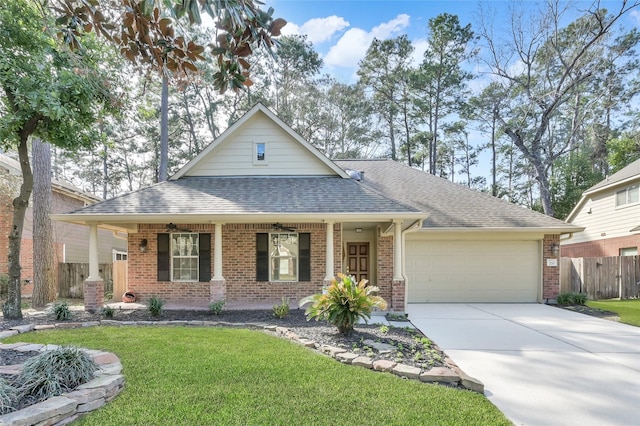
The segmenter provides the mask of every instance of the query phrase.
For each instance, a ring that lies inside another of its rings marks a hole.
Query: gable
[[[228,129],[215,141],[171,178],[173,180],[182,177],[281,176],[337,176],[344,177],[344,172],[282,122],[262,105],[258,105]],[[264,156],[258,156],[259,148],[264,148]]]

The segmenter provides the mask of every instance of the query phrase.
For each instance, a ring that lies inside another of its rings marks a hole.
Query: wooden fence
[[[576,258],[562,258],[560,264],[560,293],[573,292],[579,292],[586,293],[591,300],[618,298],[625,299],[640,297],[640,265],[639,256],[622,256],[618,257]]]
[[[83,298],[83,282],[89,275],[89,263],[59,263],[58,276],[59,298],[68,298],[79,299]],[[104,289],[105,293],[112,293],[116,301],[126,291],[127,285],[127,261],[116,261],[112,264],[99,264],[99,272],[104,281]]]

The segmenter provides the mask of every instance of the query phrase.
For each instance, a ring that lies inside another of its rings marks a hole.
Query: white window
[[[270,236],[270,273],[271,281],[298,281],[298,234],[294,233],[272,233]]]
[[[254,142],[253,157],[253,165],[267,165],[268,163],[267,143],[263,142]]]
[[[198,281],[199,277],[199,233],[173,233],[171,237],[171,281]]]
[[[633,185],[617,192],[616,193],[616,206],[620,206],[637,203],[640,201],[640,189],[638,185]]]
[[[112,249],[112,260],[114,261],[123,260],[127,260],[128,255],[127,252],[123,251],[115,250],[117,249]]]
[[[637,256],[638,254],[638,248],[636,247],[629,247],[625,248],[621,248],[620,251],[620,256]]]

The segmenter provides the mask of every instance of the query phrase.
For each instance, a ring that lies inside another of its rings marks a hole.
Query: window
[[[171,263],[172,281],[197,281],[198,277],[199,241],[198,234],[192,233],[171,234]]]
[[[629,247],[625,248],[621,248],[620,251],[620,256],[637,256],[638,254],[638,248],[636,247]]]
[[[114,249],[112,251],[112,255],[113,261],[123,260],[127,260],[128,256],[127,252],[121,251]]]
[[[256,281],[286,282],[311,281],[310,252],[310,233],[257,233],[256,238]]]
[[[157,234],[158,241],[157,256],[157,271],[158,281],[205,282],[211,280],[211,234],[207,233],[165,233],[161,234]]]
[[[290,233],[272,233],[270,236],[270,281],[298,281],[298,276],[297,272],[298,268],[298,234]]]
[[[633,185],[617,192],[616,193],[616,206],[620,206],[637,203],[640,201],[640,189],[638,185]]]
[[[264,142],[254,142],[253,165],[267,165],[268,163],[267,148],[267,144]]]

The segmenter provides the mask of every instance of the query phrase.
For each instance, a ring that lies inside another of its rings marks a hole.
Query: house
[[[21,171],[19,162],[3,154],[0,154],[0,274],[8,274],[8,254],[9,238],[13,217],[13,208],[12,201],[16,194],[21,183]],[[53,222],[53,238],[55,247],[56,263],[89,263],[89,258],[87,251],[89,235],[88,229],[84,226],[61,222]],[[102,200],[101,199],[67,183],[57,180],[52,180],[52,188],[51,209],[52,213],[60,213],[81,208]],[[33,287],[33,206],[31,201],[25,216],[21,247],[20,262],[22,267],[21,278],[26,283],[22,290],[23,295],[31,295]],[[111,231],[101,230],[98,262],[103,263],[110,263],[116,258],[126,257],[127,245],[126,234],[115,234]]]
[[[561,251],[563,257],[592,257],[638,255],[638,248],[640,244],[640,159],[639,159],[585,191],[578,203],[567,218],[566,222],[584,228],[581,232],[574,233],[572,238],[562,242]]]
[[[390,160],[331,161],[296,133],[267,108],[258,104],[167,181],[65,214],[54,216],[55,220],[88,225],[93,236],[89,250],[94,253],[100,226],[129,232],[128,288],[144,300],[154,295],[173,302],[215,301],[223,298],[229,302],[278,302],[282,296],[297,300],[318,291],[341,271],[376,284],[392,310],[403,311],[407,302],[540,302],[556,298],[558,291],[557,251],[561,234],[577,232],[580,228],[452,183]],[[88,310],[101,307],[101,280],[95,263],[85,286],[85,304]]]

